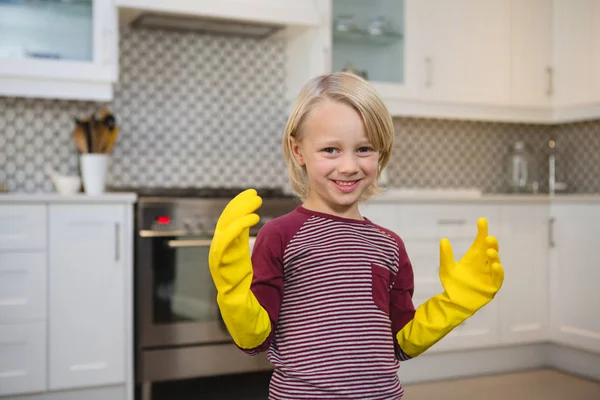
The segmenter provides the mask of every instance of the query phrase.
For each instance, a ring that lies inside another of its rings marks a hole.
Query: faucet
[[[550,139],[548,143],[548,146],[550,150],[549,159],[549,178],[548,182],[549,190],[549,196],[552,197],[555,195],[556,186],[555,159],[556,148],[556,144],[555,140]]]

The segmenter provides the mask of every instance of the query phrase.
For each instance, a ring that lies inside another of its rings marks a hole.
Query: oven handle
[[[178,240],[169,240],[166,245],[171,248],[199,247],[203,247],[210,246],[212,241],[211,239],[207,239],[189,240],[180,239]],[[253,235],[249,240],[250,245],[253,246],[256,239]]]
[[[190,240],[185,240],[179,239],[181,240],[169,240],[167,243],[168,247],[172,248],[191,247],[203,247],[210,246],[212,240],[208,239]]]

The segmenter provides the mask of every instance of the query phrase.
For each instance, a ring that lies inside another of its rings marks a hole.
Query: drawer
[[[28,205],[24,206],[12,205],[4,205],[0,207],[0,251],[7,251],[34,249],[46,249],[47,224],[46,206],[42,205]]]
[[[409,205],[411,206],[400,207],[400,224],[399,235],[404,239],[440,239],[444,237],[451,239],[468,239],[473,240],[477,233],[477,220],[481,217],[487,218],[489,223],[494,217],[495,213],[490,206],[466,205],[431,205],[417,206]]]
[[[45,252],[38,252],[24,253],[0,252],[0,323],[20,322],[42,320],[46,319],[47,256]]]
[[[12,325],[0,325],[0,396],[46,391],[46,326],[44,322],[39,323]]]

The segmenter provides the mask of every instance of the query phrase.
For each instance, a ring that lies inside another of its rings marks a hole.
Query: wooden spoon
[[[116,142],[119,135],[120,128],[117,125],[113,130],[109,132],[108,137],[109,138],[105,141],[105,145],[104,148],[102,152],[106,154],[109,154],[112,150]]]
[[[73,132],[75,143],[78,150],[82,153],[89,153],[87,136],[81,121],[75,118],[76,125]]]

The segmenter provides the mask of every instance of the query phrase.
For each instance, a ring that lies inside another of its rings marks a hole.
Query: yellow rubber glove
[[[249,228],[253,226],[259,222],[259,216],[254,213],[262,204],[262,200],[254,189],[248,189],[238,195],[227,204],[218,221],[210,248],[209,257],[210,271],[217,290],[217,301],[224,321],[235,343],[243,349],[252,349],[262,344],[268,337],[271,331],[271,324],[268,313],[260,304],[250,289],[253,275],[249,244]]]
[[[410,357],[415,357],[422,353],[436,343],[462,322],[492,300],[502,285],[504,278],[504,273],[498,253],[498,243],[496,238],[488,235],[487,219],[481,218],[478,221],[478,233],[471,247],[459,262],[455,262],[450,241],[445,238],[440,241],[440,268],[439,273],[444,292],[434,296],[418,307],[412,320],[398,332],[396,337],[400,347],[405,354]]]

